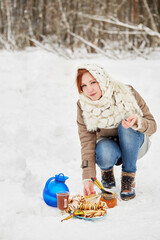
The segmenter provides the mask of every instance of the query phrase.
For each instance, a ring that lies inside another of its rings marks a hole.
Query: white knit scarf
[[[103,68],[100,67],[95,64],[87,64],[78,68],[83,68],[87,69],[98,82],[102,91],[102,96],[99,100],[93,101],[91,100],[82,93],[80,96],[80,102],[82,110],[85,123],[88,131],[95,131],[99,128],[109,129],[118,127],[122,120],[127,118],[132,115],[136,115],[138,119],[138,126],[136,130],[140,127],[141,118],[143,114],[134,96],[130,87],[122,83],[118,82],[114,80],[105,72]]]

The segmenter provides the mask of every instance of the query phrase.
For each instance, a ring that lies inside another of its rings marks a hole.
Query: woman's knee
[[[122,124],[120,124],[118,128],[118,133],[120,144],[127,144],[127,145],[131,144],[137,139],[137,135],[136,131],[131,128],[127,128],[127,129],[122,126]]]
[[[130,134],[131,131],[129,131],[133,129],[129,128],[124,128],[121,123],[118,128],[118,135],[126,135]]]
[[[131,128],[127,128],[127,129],[122,126],[122,124],[120,124],[118,128],[118,134],[120,142],[120,144],[123,143],[128,145],[128,148],[130,144],[133,145],[134,145],[136,141],[137,144],[140,140],[140,147],[143,142],[144,138],[144,134],[137,131]]]

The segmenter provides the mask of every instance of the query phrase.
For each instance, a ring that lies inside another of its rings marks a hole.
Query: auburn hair
[[[90,72],[88,70],[84,69],[78,69],[76,80],[77,88],[80,95],[82,93],[82,89],[81,85],[82,79],[83,74],[88,73],[86,72]]]

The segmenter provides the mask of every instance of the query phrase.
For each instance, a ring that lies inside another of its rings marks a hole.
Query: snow
[[[160,74],[159,70],[160,58],[153,56],[149,61],[141,58],[121,60],[111,60],[99,55],[93,55],[89,58],[66,60],[54,54],[35,48],[20,52],[14,52],[0,51],[0,58],[0,182],[0,239],[7,240],[64,239],[79,238],[90,239],[128,239],[132,240],[137,239],[145,240],[160,239],[160,203],[159,199],[160,195],[159,175],[160,169],[159,159],[160,153],[159,145],[160,139],[159,128],[153,136],[151,149],[146,156],[137,162],[136,187],[136,198],[127,202],[118,200],[118,206],[109,210],[106,217],[98,221],[86,221],[74,218],[62,223],[59,221],[65,217],[58,209],[46,205],[42,197],[43,188],[47,179],[61,172],[70,178],[66,182],[71,195],[83,193],[80,164],[81,165],[80,146],[76,122],[76,103],[78,95],[75,83],[75,70],[78,64],[90,62],[96,62],[105,68],[111,76],[125,83],[132,84],[146,101],[159,126],[160,118],[159,112],[160,108]],[[117,185],[115,190],[119,195],[120,189],[120,183],[121,167],[115,167],[115,173]],[[97,176],[100,181],[100,172],[97,168]],[[95,186],[96,192],[100,191]]]

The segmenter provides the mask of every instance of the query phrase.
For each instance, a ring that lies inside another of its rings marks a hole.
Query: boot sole
[[[126,197],[121,197],[121,199],[127,201],[136,197],[136,195],[132,195],[134,196]]]

